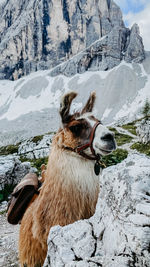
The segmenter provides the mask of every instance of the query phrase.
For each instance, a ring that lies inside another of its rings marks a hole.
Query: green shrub
[[[31,140],[34,143],[36,143],[36,144],[39,143],[43,139],[44,135],[38,135],[38,136],[35,136]],[[47,134],[53,134],[53,135],[56,134],[56,132],[48,132]],[[45,134],[46,135],[46,134]]]
[[[150,143],[146,144],[143,144],[139,142],[135,143],[129,148],[134,149],[136,149],[138,152],[143,153],[149,156],[150,156]]]
[[[118,164],[119,163],[125,159],[125,157],[126,159],[128,155],[128,151],[123,149],[117,149],[117,150],[110,154],[111,155],[103,156],[101,160],[103,161],[106,166],[106,167]]]
[[[0,211],[0,215],[2,215],[6,213],[6,210],[2,210],[4,211]]]
[[[43,139],[44,135],[38,135],[40,136],[36,136],[31,139],[32,142],[37,144],[39,142]]]
[[[5,187],[1,190],[0,191],[0,202],[7,200],[5,201],[7,201],[9,196],[12,192],[15,186],[14,184],[8,185],[7,184],[3,186]]]
[[[146,99],[144,106],[142,110],[142,114],[144,115],[145,119],[149,119],[148,118],[150,114],[150,103],[148,99]]]
[[[0,155],[6,155],[4,156],[11,154],[18,153],[18,148],[20,143],[19,143],[15,145],[11,145],[0,147]]]

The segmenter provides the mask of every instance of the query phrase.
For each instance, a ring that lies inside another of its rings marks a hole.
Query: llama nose
[[[108,133],[104,135],[100,138],[104,141],[108,141],[106,142],[113,141],[114,141],[114,137],[113,133]]]
[[[108,134],[104,134],[101,138],[102,141],[105,142],[106,142],[106,144],[108,148],[108,149],[113,150],[117,149],[116,148],[116,144],[115,140],[114,135],[113,133],[106,133]]]

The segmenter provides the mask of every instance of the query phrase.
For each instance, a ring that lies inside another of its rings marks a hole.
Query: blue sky
[[[145,49],[150,51],[150,0],[114,0],[118,5],[121,9],[123,13],[123,18],[126,25],[126,26],[131,28],[134,23],[136,23],[139,25],[140,31],[141,36],[142,36]]]
[[[115,2],[118,2],[120,7],[122,10],[124,14],[128,14],[130,12],[137,13],[141,11],[145,8],[146,1],[135,1],[129,0],[123,1],[125,0],[120,1],[116,0]]]

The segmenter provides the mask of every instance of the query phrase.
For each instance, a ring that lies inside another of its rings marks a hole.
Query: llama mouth
[[[114,149],[103,149],[98,146],[95,147],[101,152],[97,154],[106,155],[107,155],[111,153]]]
[[[100,148],[100,151],[105,154],[109,154],[114,150],[105,150]]]

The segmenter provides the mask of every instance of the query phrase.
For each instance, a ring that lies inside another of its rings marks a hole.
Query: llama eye
[[[77,124],[77,125],[70,126],[69,129],[70,129],[72,133],[76,134],[77,136],[80,135],[82,129],[82,125],[81,124]]]

